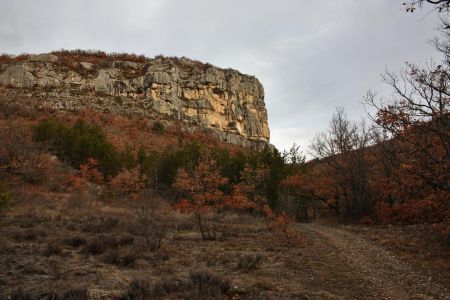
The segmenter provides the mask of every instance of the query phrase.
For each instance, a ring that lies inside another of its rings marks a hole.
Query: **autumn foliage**
[[[244,169],[241,171],[240,176],[241,181],[233,185],[231,193],[228,198],[227,196],[226,203],[227,207],[243,210],[252,210],[262,214],[265,206],[267,206],[267,200],[262,187],[267,179],[268,173],[268,169],[265,165],[253,168],[248,165],[246,165]]]
[[[203,239],[216,239],[221,230],[218,218],[219,210],[227,207],[227,201],[225,201],[225,195],[221,189],[228,181],[226,178],[222,177],[218,171],[216,162],[210,158],[206,157],[200,161],[191,174],[183,169],[179,170],[174,186],[178,190],[182,193],[182,197],[177,207],[180,211],[193,213],[199,227],[201,235]]]
[[[80,177],[86,180],[99,185],[103,183],[104,181],[104,175],[98,170],[99,164],[97,160],[93,158],[88,158],[85,163],[81,164],[80,167]]]
[[[376,113],[369,115],[372,124],[359,124],[349,121],[343,110],[339,108],[331,121],[329,129],[325,132],[318,134],[311,147],[313,153],[317,159],[309,163],[309,171],[299,177],[287,177],[283,184],[292,195],[292,190],[305,192],[320,200],[329,208],[337,214],[342,221],[353,222],[360,220],[367,224],[383,223],[406,224],[429,223],[442,234],[445,240],[450,241],[450,120],[449,47],[448,40],[442,42],[435,40],[435,48],[447,58],[438,65],[432,64],[424,68],[411,64],[406,64],[406,69],[397,73],[387,72],[382,76],[385,82],[394,92],[392,99],[379,101],[374,93],[369,92],[365,98],[365,104],[371,107]],[[311,180],[312,173],[315,179]]]
[[[370,117],[372,124],[353,123],[348,119],[343,109],[337,110],[327,131],[317,135],[310,149],[316,159],[306,162],[296,146],[284,153],[268,148],[257,151],[223,143],[205,133],[187,131],[176,121],[166,126],[159,121],[137,116],[127,116],[90,110],[60,113],[55,111],[0,101],[0,177],[6,184],[10,180],[22,181],[27,184],[46,186],[49,190],[79,193],[95,189],[105,199],[143,199],[150,194],[162,194],[177,200],[176,209],[194,214],[203,239],[218,239],[231,228],[221,221],[222,212],[229,211],[264,216],[270,229],[285,241],[293,242],[293,222],[310,222],[322,213],[336,214],[341,222],[388,223],[404,224],[429,223],[448,238],[450,232],[449,183],[450,166],[449,67],[448,60],[439,65],[421,68],[411,64],[401,74],[387,73],[384,77],[385,82],[392,87],[397,96],[381,104],[370,92],[364,101],[376,111]],[[59,65],[77,69],[79,60],[92,63],[94,69],[101,64],[109,64],[113,61],[147,62],[145,57],[89,51],[56,51]],[[2,55],[0,61],[9,62],[27,59],[27,55],[14,57]]]
[[[201,235],[204,240],[217,239],[220,233],[222,238],[227,230],[232,230],[232,224],[221,224],[219,216],[221,212],[228,210],[238,211],[250,213],[255,212],[267,219],[269,229],[284,242],[292,245],[298,242],[298,237],[292,226],[295,222],[294,218],[289,216],[284,212],[277,214],[268,206],[267,201],[264,195],[258,188],[264,181],[267,176],[267,168],[261,166],[254,169],[247,165],[240,174],[241,181],[232,185],[231,191],[228,195],[223,192],[223,189],[228,182],[228,179],[220,175],[216,161],[207,156],[202,158],[192,172],[188,172],[182,169],[178,172],[174,186],[182,195],[181,199],[176,207],[179,211],[187,213],[193,213],[200,231]]]
[[[283,242],[290,246],[296,246],[301,242],[301,238],[297,231],[294,229],[293,224],[295,224],[295,219],[293,216],[289,216],[284,212],[277,214],[273,213],[270,208],[266,207],[265,211],[268,222],[268,226],[269,228],[281,242]]]
[[[110,180],[109,185],[110,191],[113,193],[114,197],[135,199],[139,198],[139,194],[143,191],[145,187],[144,183],[142,179],[138,168],[134,168],[132,169],[124,169],[120,171],[117,175]]]

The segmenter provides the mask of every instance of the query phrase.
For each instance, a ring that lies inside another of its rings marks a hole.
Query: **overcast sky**
[[[93,49],[111,52],[129,52],[151,56],[162,54],[169,56],[183,56],[211,63],[220,67],[230,67],[247,74],[255,75],[264,85],[271,132],[271,141],[279,150],[287,148],[295,142],[305,149],[316,132],[326,129],[336,106],[344,107],[352,119],[359,120],[365,115],[363,106],[359,103],[366,92],[370,89],[389,96],[390,92],[381,82],[380,75],[385,69],[398,70],[408,61],[423,64],[436,56],[427,41],[437,34],[434,30],[438,25],[438,17],[427,8],[414,14],[406,14],[401,5],[404,0],[277,0],[126,0],[84,0],[74,1],[52,0],[0,0],[0,52],[13,54],[46,52],[57,49]]]

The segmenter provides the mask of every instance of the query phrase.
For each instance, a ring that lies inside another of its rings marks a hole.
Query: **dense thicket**
[[[129,148],[121,150],[109,142],[99,126],[92,126],[80,120],[73,125],[68,125],[54,119],[44,119],[34,127],[34,139],[48,146],[50,150],[63,160],[78,168],[88,163],[89,159],[95,159],[98,169],[106,178],[115,176],[123,169],[132,169],[138,167],[141,179],[146,187],[156,190],[166,190],[171,189],[176,177],[178,170],[183,169],[190,171],[194,170],[198,164],[200,157],[206,153],[217,163],[217,167],[221,175],[227,178],[227,184],[220,188],[227,194],[231,193],[233,185],[242,181],[241,175],[246,166],[256,169],[263,166],[268,170],[263,182],[257,186],[258,190],[264,194],[271,207],[278,207],[280,183],[285,176],[292,172],[288,160],[293,160],[296,164],[295,157],[296,153],[290,153],[281,154],[277,151],[267,148],[260,151],[252,151],[238,147],[228,148],[209,146],[196,141],[185,142],[181,138],[178,145],[170,145],[160,149],[149,151],[141,148],[136,153]]]
[[[34,139],[39,142],[46,142],[50,149],[52,151],[61,158],[78,168],[90,158],[96,159],[99,164],[99,169],[105,176],[111,176],[116,175],[127,162],[129,154],[126,151],[120,152],[108,141],[99,126],[92,126],[87,124],[80,120],[73,126],[67,125],[53,119],[47,119],[40,122],[34,129]]]

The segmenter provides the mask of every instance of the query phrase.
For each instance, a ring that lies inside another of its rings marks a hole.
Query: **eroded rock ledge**
[[[120,113],[130,113],[147,115],[153,119],[160,119],[169,122],[175,120],[181,121],[191,128],[203,128],[216,133],[222,140],[246,146],[268,144],[270,136],[264,99],[264,88],[255,77],[242,74],[235,70],[219,68],[187,59],[167,58],[160,57],[142,62],[120,61],[108,61],[98,64],[81,61],[65,62],[64,57],[52,54],[29,55],[26,59],[0,64],[0,84],[11,88],[17,93],[36,96],[43,102],[38,104],[61,110],[76,110],[87,108]]]

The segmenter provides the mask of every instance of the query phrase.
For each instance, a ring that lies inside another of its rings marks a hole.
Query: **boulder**
[[[19,88],[26,88],[34,86],[36,82],[36,80],[32,73],[30,72],[25,64],[14,64],[7,67],[5,71],[0,74],[0,84],[7,85]]]
[[[28,60],[30,62],[38,62],[51,63],[55,63],[58,61],[58,57],[56,55],[50,54],[36,54],[28,56]]]

